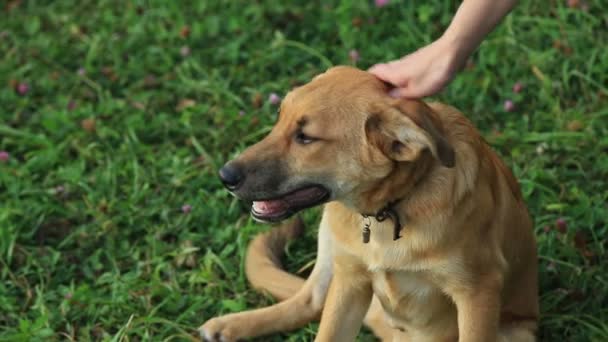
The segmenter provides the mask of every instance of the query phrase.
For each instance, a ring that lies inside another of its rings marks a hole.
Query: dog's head
[[[454,165],[454,152],[443,136],[443,130],[436,116],[426,104],[418,101],[396,100],[387,95],[387,86],[369,73],[351,67],[335,67],[316,77],[309,83],[290,92],[282,102],[277,122],[268,136],[222,167],[219,172],[220,177],[227,188],[241,199],[253,202],[251,213],[256,220],[274,222],[282,220],[301,210],[332,200],[339,200],[361,211],[362,198],[367,192],[392,174],[399,165],[414,165],[423,161],[450,167]]]

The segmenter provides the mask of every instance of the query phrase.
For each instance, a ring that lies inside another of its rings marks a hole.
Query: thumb
[[[396,98],[417,99],[426,96],[426,94],[425,94],[418,89],[414,89],[416,88],[409,86],[405,86],[407,87],[397,88],[393,88],[389,93],[390,96]]]

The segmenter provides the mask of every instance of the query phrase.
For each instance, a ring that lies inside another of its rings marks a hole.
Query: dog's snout
[[[230,190],[236,190],[242,183],[244,179],[244,175],[238,167],[232,163],[227,163],[220,169],[218,173],[221,180],[224,185]]]

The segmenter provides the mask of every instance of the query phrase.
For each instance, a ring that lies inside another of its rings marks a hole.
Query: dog
[[[277,122],[267,136],[221,168],[218,175],[229,190],[243,200],[252,202],[251,215],[260,222],[279,222],[306,208],[325,204],[318,234],[318,252],[313,271],[305,281],[280,269],[280,253],[287,239],[293,238],[303,227],[298,219],[255,238],[248,248],[246,274],[254,287],[269,292],[281,302],[269,307],[213,318],[198,328],[206,341],[231,341],[295,329],[320,317],[320,324],[315,341],[354,341],[363,322],[383,341],[449,341],[472,342],[505,341],[534,341],[538,322],[537,257],[533,226],[516,179],[469,121],[457,110],[444,104],[392,98],[387,93],[390,87],[369,73],[350,67],[332,67],[308,83],[291,91],[282,102]]]

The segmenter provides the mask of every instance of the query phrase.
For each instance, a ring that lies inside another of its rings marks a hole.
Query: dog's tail
[[[245,266],[247,278],[255,289],[269,292],[276,300],[282,301],[294,295],[304,285],[304,279],[288,273],[282,269],[280,258],[283,254],[285,245],[288,241],[295,238],[301,234],[304,228],[304,225],[301,219],[298,217],[286,223],[265,233],[263,233],[255,237],[248,247]]]

